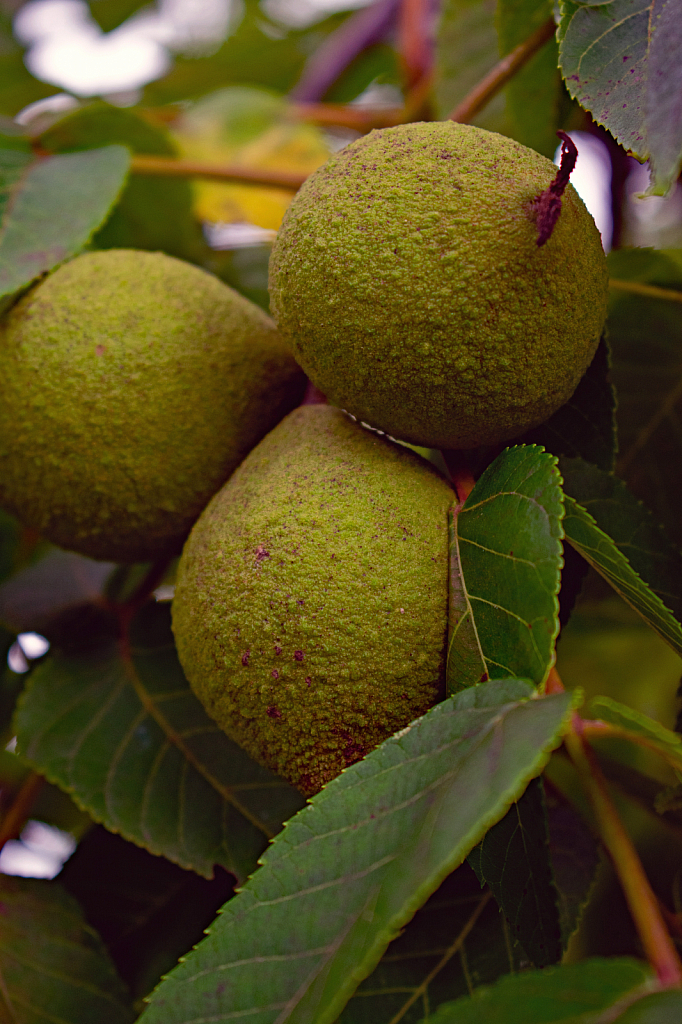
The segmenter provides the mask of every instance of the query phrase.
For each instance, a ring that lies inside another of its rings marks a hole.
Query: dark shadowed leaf
[[[267,851],[261,868],[223,911],[207,937],[162,983],[142,1019],[148,1024],[245,1015],[257,1022],[333,1024],[361,980],[371,973],[394,938],[546,763],[550,749],[558,745],[572,709],[568,694],[530,700],[531,686],[515,680],[499,680],[469,689],[442,703],[338,776],[291,821]]]
[[[468,859],[481,884],[489,886],[507,921],[511,935],[520,943],[531,963],[538,968],[558,962],[562,954],[559,912],[549,853],[547,820],[542,783],[534,779],[518,801],[511,806],[505,817],[489,830],[482,841],[471,853]]]
[[[20,701],[15,722],[21,754],[42,773],[72,794],[76,802],[110,829],[152,851],[210,878],[215,863],[243,879],[254,868],[258,856],[284,820],[302,805],[302,797],[285,782],[256,764],[220,731],[191,692],[177,660],[170,627],[168,606],[149,604],[134,621],[129,638],[77,654],[57,654],[38,667]]]
[[[651,990],[655,983],[648,965],[635,960],[623,958],[596,959],[503,978],[495,986],[480,989],[470,998],[443,1005],[429,1020],[429,1024],[563,1024],[603,1024],[614,1019],[612,1015],[603,1016],[597,1011],[606,1010],[626,998]]]
[[[567,540],[592,567],[598,571],[612,586],[678,654],[682,655],[682,627],[659,597],[635,571],[625,555],[611,538],[597,524],[592,516],[579,504],[567,495],[565,499],[566,509],[564,527]]]
[[[218,867],[214,879],[208,880],[152,854],[97,825],[82,840],[60,874],[59,881],[78,901],[88,922],[100,935],[121,976],[128,985],[135,999],[145,996],[186,951],[199,941],[221,906],[233,895],[234,878]]]
[[[454,514],[451,526],[450,615],[447,678],[451,693],[485,679],[514,675],[532,680],[538,686],[545,680],[553,659],[554,644],[558,631],[558,594],[560,583],[563,504],[556,458],[536,446],[507,448],[480,477],[460,512]]]
[[[615,394],[609,379],[610,365],[609,350],[606,340],[602,338],[593,360],[570,400],[541,425],[523,435],[516,443],[543,445],[546,450],[557,456],[580,457],[605,470],[612,470],[617,449],[615,414]]]
[[[389,1024],[399,1018],[402,1024],[415,1024],[443,1002],[471,993],[478,986],[491,983],[503,974],[517,971],[527,960],[526,955],[510,934],[506,921],[489,891],[482,891],[479,882],[468,864],[464,864],[449,876],[415,916],[401,935],[391,943],[373,973],[362,982],[339,1018],[339,1024]]]
[[[128,996],[98,935],[84,921],[78,904],[58,883],[0,875],[0,912],[2,916],[0,935],[0,1017],[12,1024],[41,1024],[46,1021],[62,1024],[127,1024],[135,1019]]]
[[[632,293],[613,288],[610,295],[608,324],[613,363],[612,376],[618,399],[617,413],[620,454],[617,469],[636,495],[645,501],[676,543],[682,543],[682,517],[678,514],[682,503],[682,449],[680,425],[682,421],[682,320],[680,303],[655,296]],[[612,252],[608,258],[610,275],[618,281],[659,287],[682,293],[682,250],[627,249]]]
[[[16,162],[9,170],[7,187],[3,184],[6,200],[0,231],[0,298],[10,295],[31,283],[35,278],[76,254],[86,245],[105,220],[120,194],[127,176],[130,158],[127,150],[121,145],[109,145],[98,149],[91,148],[86,152],[50,157],[27,164],[25,154],[15,151],[4,151],[0,158],[0,178],[10,162],[9,153]],[[21,175],[16,171],[22,162]]]
[[[590,5],[570,0],[561,3],[560,44],[560,66],[570,94],[610,131],[621,145],[641,159],[651,158],[654,179],[652,189],[655,194],[664,194],[678,175],[682,153],[682,99],[679,88],[681,36],[677,6],[672,0],[610,0]]]
[[[558,144],[556,130],[560,127],[559,120],[561,89],[561,80],[558,68],[558,44],[551,38],[512,79],[506,88],[506,105],[509,135],[552,159]],[[552,4],[547,0],[501,0],[497,6],[496,16],[501,54],[506,56],[552,16]]]
[[[207,252],[199,226],[192,212],[192,195],[190,183],[180,179],[167,179],[133,174],[130,179],[112,216],[94,238],[94,245],[99,248],[133,248],[163,251],[191,262],[202,262]],[[167,133],[131,111],[100,102],[94,102],[66,114],[40,136],[40,145],[50,152],[71,153],[107,143],[123,144],[134,153],[168,156],[176,156],[176,150]]]
[[[578,813],[551,788],[547,797],[547,806],[551,863],[558,896],[562,942],[565,947],[577,927],[595,881],[597,868],[600,862],[599,849],[592,833]]]
[[[560,468],[564,482],[564,491],[583,506],[592,516],[599,528],[611,538],[635,571],[651,588],[682,623],[682,555],[666,536],[665,532],[656,522],[650,510],[634,497],[621,479],[580,459],[560,459]]]

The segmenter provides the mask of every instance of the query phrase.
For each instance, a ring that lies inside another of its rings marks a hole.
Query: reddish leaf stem
[[[406,87],[408,92],[431,73],[433,60],[433,45],[431,29],[431,0],[402,0],[400,7],[399,30],[400,51]]]
[[[463,451],[454,449],[443,449],[442,454],[447,467],[460,504],[465,502],[475,485],[475,481],[467,460],[466,455]]]
[[[546,686],[546,695],[564,692],[565,688],[555,666],[552,666],[548,675]]]
[[[682,985],[682,965],[663,919],[657,898],[651,888],[636,850],[622,823],[609,793],[605,779],[595,756],[585,739],[582,720],[575,714],[571,729],[565,738],[565,745],[571,759],[582,780],[594,810],[602,842],[612,861],[624,893],[647,957],[654,968],[662,985],[672,987]]]
[[[136,174],[168,177],[200,177],[222,181],[236,181],[277,187],[296,192],[307,178],[306,174],[270,169],[263,169],[233,165],[221,165],[200,161],[138,154],[131,157],[131,172]]]
[[[469,123],[514,76],[555,34],[556,26],[553,18],[549,18],[546,22],[500,61],[448,115],[448,119],[461,123]]]
[[[35,772],[31,772],[23,782],[12,804],[5,815],[0,826],[0,850],[6,842],[19,836],[30,814],[36,799],[44,783],[44,777]]]

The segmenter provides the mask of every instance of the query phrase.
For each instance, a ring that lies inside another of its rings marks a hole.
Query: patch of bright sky
[[[20,839],[7,841],[0,852],[0,872],[5,874],[50,879],[57,875],[65,862],[75,850],[77,844],[73,836],[55,827],[38,821],[29,820],[23,829]]]
[[[571,176],[571,182],[594,219],[602,238],[602,244],[606,252],[610,251],[613,231],[613,222],[611,206],[611,163],[607,148],[600,140],[585,132],[571,132],[570,135],[578,150],[578,157],[575,168]],[[558,165],[560,161],[561,145],[558,145],[553,162]]]

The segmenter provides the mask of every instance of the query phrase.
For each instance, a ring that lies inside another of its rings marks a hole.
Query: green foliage
[[[93,818],[148,849],[210,878],[214,863],[221,864],[242,880],[252,870],[267,841],[302,803],[300,796],[284,782],[251,761],[243,751],[224,736],[191,693],[175,655],[167,605],[148,606],[132,624],[130,636],[105,643],[106,628],[95,650],[86,650],[52,656],[35,670],[18,708],[15,725],[22,755],[48,778],[65,788]]]
[[[209,718],[189,688],[175,652],[168,605],[175,584],[176,562],[115,565],[57,549],[0,509],[0,829],[6,841],[31,818],[70,832],[79,845],[56,881],[0,877],[0,1020],[13,1024],[123,1024],[141,1014],[144,1024],[239,1020],[262,1024],[664,1024],[682,1019],[682,990],[661,990],[653,968],[634,958],[643,953],[596,837],[599,823],[560,744],[585,688],[588,717],[603,722],[586,730],[680,951],[682,721],[675,695],[682,666],[682,250],[617,249],[609,255],[609,319],[592,363],[563,407],[510,443],[444,455],[471,494],[451,522],[449,696],[335,778],[310,801],[254,761]],[[269,245],[211,251],[198,223],[233,216],[220,196],[239,193],[233,217],[275,227],[291,195],[283,189],[138,173],[136,154],[308,172],[346,131],[293,118],[286,94],[324,58],[337,76],[320,100],[347,104],[373,83],[391,83],[406,92],[398,0],[381,0],[389,28],[357,42],[358,16],[342,11],[303,28],[287,28],[261,0],[233,3],[228,37],[207,56],[175,55],[170,72],[145,87],[139,104],[123,109],[98,98],[10,120],[26,106],[61,90],[31,75],[11,25],[18,0],[0,1],[0,315],[37,279],[85,250],[124,247],[165,252],[207,269],[267,310]],[[446,117],[499,62],[554,13],[559,30],[476,116],[474,121],[553,157],[556,129],[587,128],[590,115],[640,159],[651,158],[654,195],[675,184],[682,153],[682,25],[676,0],[444,0],[435,26],[433,91],[413,118]],[[371,200],[366,229],[387,218],[392,234],[363,279],[362,323],[400,306],[381,267],[393,267],[394,246],[423,245],[424,227]],[[402,282],[400,321],[446,324],[450,299],[438,276],[442,254],[435,245],[433,273]],[[576,233],[569,230],[562,262],[574,297],[562,300],[541,388],[595,275],[575,269]],[[340,338],[349,335],[351,278],[335,243],[311,300],[312,315],[336,298]],[[145,7],[141,0],[90,0],[92,18],[109,33]],[[485,345],[496,335],[490,309],[511,292],[498,272],[479,289]],[[531,302],[519,305],[522,382],[539,367],[530,345]],[[397,646],[385,633],[386,651],[372,664],[371,708],[387,699],[381,673],[397,658]],[[43,451],[27,450],[21,471],[43,482],[60,438]],[[51,643],[49,654],[23,662],[16,636],[36,630]],[[465,289],[476,217],[468,206],[457,262]],[[201,116],[229,85],[218,146]],[[339,513],[339,498],[309,509],[296,559],[319,519]],[[366,384],[390,378],[384,330]],[[165,436],[193,421],[180,400],[158,426]],[[349,658],[372,658],[367,632],[347,632]],[[424,658],[433,616],[409,642],[406,658]],[[404,7],[429,50],[432,14]],[[364,623],[369,605],[362,564],[352,612]],[[7,409],[8,353],[0,329],[0,404]],[[60,401],[79,404],[84,392],[57,372]],[[282,522],[266,489],[262,525],[276,531]],[[215,640],[225,610],[214,606],[201,620]],[[93,438],[87,455],[100,470],[112,452]],[[426,615],[426,587],[411,573],[416,611]],[[432,225],[443,222],[443,197],[436,189],[429,210]],[[425,552],[426,567],[440,560],[443,609],[445,549]],[[343,374],[336,340],[330,358],[333,385]],[[248,90],[256,94],[265,117],[239,103]],[[407,403],[389,383],[386,404],[400,411]],[[21,425],[10,422],[5,443],[18,450]],[[112,417],[111,381],[102,391],[102,415]],[[370,567],[378,573],[402,554],[393,549]],[[47,372],[39,360],[32,375],[38,398]],[[300,464],[285,467],[293,503]],[[494,228],[493,263],[509,239]],[[398,563],[389,579],[398,601],[403,571]],[[420,450],[445,475],[441,452]],[[123,426],[130,451],[137,443],[129,416]],[[65,491],[74,492],[69,461],[62,469]],[[555,690],[554,658],[569,693]],[[219,641],[209,656],[219,667],[226,654]],[[479,337],[473,375],[483,378]],[[413,317],[418,286],[426,311]],[[142,378],[152,404],[153,373]],[[321,463],[313,440],[310,472]],[[270,592],[260,617],[273,614]],[[330,636],[344,624],[332,614]]]
[[[533,780],[521,798],[511,806],[505,817],[489,830],[481,843],[473,850],[468,859],[482,886],[488,885],[506,918],[512,936],[522,946],[531,963],[540,968],[558,962],[562,953],[560,917],[550,857],[548,828],[542,784],[540,780]]]
[[[564,527],[567,539],[571,544],[655,630],[678,654],[682,654],[682,626],[659,597],[634,570],[627,558],[609,535],[599,528],[594,519],[583,507],[567,495]]]
[[[524,676],[538,685],[543,684],[552,663],[554,643],[558,632],[557,601],[560,580],[563,504],[556,458],[532,446],[507,449],[482,475],[460,512],[453,515],[451,530],[451,569],[447,679],[450,693],[486,679],[511,675]]]
[[[680,23],[673,13],[675,4],[659,0],[605,0],[591,5],[576,0],[561,0],[560,47],[559,63],[569,91],[624,147],[643,160],[650,157],[653,171],[652,194],[665,194],[678,175],[682,156],[682,103],[679,85],[681,72],[679,67]]]
[[[45,161],[33,162],[24,152],[12,150],[0,151],[0,217],[2,221],[0,232],[0,300],[27,286],[36,278],[79,252],[107,218],[118,199],[128,174],[129,154],[122,145],[108,145],[85,152],[52,157]]]
[[[545,764],[551,750],[559,743],[573,706],[565,693],[542,701],[529,700],[530,686],[515,680],[498,680],[467,690],[439,705],[333,780],[285,829],[264,858],[263,867],[233,901],[229,902],[205,941],[160,986],[143,1018],[145,1023],[182,1021],[198,1001],[213,1014],[239,1010],[262,1022],[280,1020],[326,1024],[334,1021],[358,984],[376,965],[385,949],[415,913]],[[217,989],[211,977],[219,969],[221,984]],[[238,926],[248,919],[248,932]]]
[[[555,40],[550,40],[511,81],[506,89],[506,107],[510,134],[520,142],[553,159],[557,147],[556,129],[560,127],[560,76],[557,68],[558,48]],[[552,16],[552,4],[547,0],[502,0],[497,6],[496,16],[500,51],[505,56]]]
[[[30,879],[12,878],[2,875],[0,879],[0,899],[3,925],[0,937],[0,977],[2,981],[2,1018],[16,1024],[35,1024],[47,1020],[58,1021],[62,1024],[128,1024],[135,1018],[125,990],[97,934],[85,924],[78,904],[56,883]]]
[[[98,248],[130,248],[160,250],[191,262],[202,262],[207,251],[192,211],[192,196],[190,184],[180,179],[163,179],[134,175],[129,180],[117,206],[105,225],[94,237],[93,245]],[[39,144],[49,152],[74,153],[99,145],[105,140],[127,147],[131,152],[165,156],[175,156],[175,147],[166,132],[135,112],[95,101],[68,112],[39,135]]]
[[[627,959],[595,960],[503,979],[493,988],[479,990],[472,999],[444,1005],[430,1020],[435,1024],[562,1024],[598,1024],[615,1019],[609,1011],[603,1016],[597,1011],[610,1009],[619,999],[629,1000],[638,992],[644,994],[651,983],[650,973],[643,964]]]
[[[665,298],[612,289],[609,304],[609,337],[613,359],[612,379],[618,395],[619,475],[626,480],[635,494],[647,504],[659,522],[663,523],[677,546],[682,540],[679,506],[682,501],[682,464],[678,418],[682,409],[682,320],[679,303]],[[682,250],[623,249],[612,252],[608,258],[610,275],[619,281],[651,285],[682,293]]]

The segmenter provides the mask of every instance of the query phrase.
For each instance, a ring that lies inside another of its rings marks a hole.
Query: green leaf
[[[635,498],[621,479],[580,459],[560,459],[560,467],[564,482],[564,491],[583,506],[591,515],[600,529],[610,537],[634,570],[682,623],[682,554],[671,543],[649,509]]]
[[[142,8],[148,6],[148,0],[90,0],[90,13],[96,22],[105,33],[112,31]]]
[[[87,833],[60,873],[58,882],[79,901],[89,924],[97,930],[124,981],[128,984],[135,999],[143,998],[177,962],[180,956],[202,939],[204,929],[211,923],[219,909],[233,894],[234,878],[219,868],[213,879],[208,880],[191,871],[184,870],[164,858],[156,856],[97,825]]]
[[[228,85],[251,85],[262,86],[284,93],[289,92],[297,82],[308,57],[330,33],[346,19],[347,13],[335,14],[303,30],[294,30],[269,20],[258,0],[245,0],[245,14],[237,28],[212,56],[202,58],[178,57],[171,71],[163,78],[151,83],[145,88],[142,101],[145,106],[187,101]]]
[[[673,1024],[682,1019],[682,992],[676,989],[647,995],[637,1001],[614,1020],[612,1024]],[[610,1020],[605,1024],[611,1024]]]
[[[530,700],[531,688],[518,680],[503,680],[471,688],[437,706],[338,776],[293,819],[264,855],[263,865],[234,900],[229,901],[206,939],[158,987],[142,1020],[147,1024],[172,1024],[201,1016],[246,1015],[257,1024],[277,1022],[332,1024],[360,982],[372,972],[389,944],[450,873],[540,771],[559,742],[572,710],[572,698],[566,694]]]
[[[556,456],[580,457],[605,470],[612,470],[617,448],[615,414],[616,408],[615,393],[609,379],[610,367],[609,349],[606,339],[602,337],[594,358],[571,398],[545,422],[516,440],[517,444],[533,444],[541,446]]]
[[[133,248],[163,251],[181,259],[201,263],[208,251],[192,211],[192,191],[189,181],[132,174],[114,212],[92,243],[99,248]],[[167,133],[130,110],[120,108],[98,101],[68,112],[40,136],[40,145],[49,152],[74,152],[109,143],[123,144],[134,153],[168,156],[176,156],[176,150]]]
[[[606,696],[597,696],[589,703],[590,714],[642,738],[650,748],[661,754],[678,772],[682,770],[682,735],[668,729],[645,714],[620,703]]]
[[[150,604],[137,617],[128,638],[73,655],[57,654],[36,668],[19,703],[15,721],[19,753],[52,781],[71,793],[76,803],[112,830],[153,852],[209,878],[216,862],[242,879],[254,868],[258,856],[285,819],[302,805],[302,797],[286,783],[255,763],[210,720],[188,686],[175,653],[167,606]]]
[[[479,882],[468,864],[464,864],[449,876],[416,914],[402,934],[391,943],[373,973],[362,982],[338,1019],[338,1024],[389,1024],[399,1018],[402,1024],[414,1024],[442,1003],[470,993],[475,987],[493,982],[502,974],[518,971],[527,956],[510,935],[506,921],[488,890],[482,892]]]
[[[679,421],[682,414],[682,321],[679,302],[612,289],[609,304],[608,329],[613,361],[612,376],[618,398],[617,412],[620,455],[617,469],[637,496],[645,501],[676,543],[682,543],[682,519],[679,514],[682,497],[682,447]],[[623,249],[608,254],[610,276],[620,281],[651,285],[682,293],[682,250]]]
[[[643,994],[655,984],[650,969],[646,964],[627,958],[600,959],[595,958],[584,962],[504,977],[494,987],[478,989],[470,999],[464,998],[442,1006],[429,1020],[429,1024],[561,1024],[598,1024],[613,1020],[612,1016],[604,1017],[597,1011],[608,1009],[625,997],[631,997],[639,991]]]
[[[558,144],[556,131],[560,126],[559,122],[561,91],[561,79],[558,69],[558,45],[553,38],[540,49],[512,79],[506,88],[506,106],[509,123],[509,134],[523,144],[532,148],[552,159]],[[507,55],[552,16],[552,3],[548,0],[499,0],[496,15],[501,55]]]
[[[549,854],[549,836],[542,784],[539,780],[533,780],[525,792],[500,821],[487,832],[481,844],[474,848],[468,858],[482,885],[488,884],[508,922],[511,935],[521,944],[533,966],[542,967],[558,962],[562,954],[559,913]]]
[[[45,1020],[62,1024],[127,1024],[135,1019],[126,992],[97,934],[85,924],[78,904],[57,883],[0,875],[0,904],[2,908],[2,928],[0,935],[0,1016],[14,1024],[42,1024]]]
[[[682,627],[660,598],[634,570],[625,555],[605,532],[599,528],[594,519],[584,508],[567,495],[565,499],[566,509],[564,527],[567,540],[592,567],[603,576],[628,604],[644,618],[647,622],[678,654],[682,655]]]
[[[554,881],[558,896],[562,942],[565,948],[578,925],[594,884],[600,860],[599,850],[593,834],[580,816],[572,806],[559,797],[556,790],[550,789],[547,798],[550,852]]]
[[[563,504],[556,458],[535,446],[508,448],[482,474],[460,512],[453,515],[451,526],[451,557],[447,681],[451,693],[488,678],[515,676],[530,679],[537,687],[543,683],[553,662],[554,644],[558,631],[558,595],[560,583]]]
[[[447,118],[452,111],[499,61],[498,36],[495,25],[496,0],[444,0],[437,33],[435,53],[434,88],[438,118]],[[504,93],[500,93],[473,121],[475,125],[508,135]]]
[[[28,285],[37,277],[79,252],[105,220],[120,193],[126,178],[130,160],[128,151],[123,146],[114,145],[79,153],[53,157],[27,164],[24,154],[14,151],[4,151],[0,157],[0,173],[3,179],[3,187],[9,194],[4,210],[0,209],[0,297],[7,296]],[[19,163],[24,163],[19,174]]]
[[[622,146],[642,160],[651,157],[654,194],[664,194],[678,176],[682,155],[682,102],[679,89],[682,39],[676,5],[665,0],[615,0],[594,4],[564,0],[561,4],[560,43],[560,66],[570,94],[589,110],[597,122],[605,126]]]

